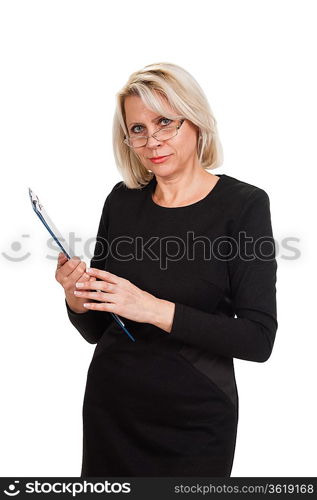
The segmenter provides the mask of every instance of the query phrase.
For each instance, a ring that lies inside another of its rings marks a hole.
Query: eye
[[[159,124],[163,124],[163,126],[167,126],[170,125],[173,120],[163,117],[162,117],[157,120],[158,125]],[[143,132],[143,126],[138,124],[131,127],[131,130],[132,134],[138,134],[141,132]]]
[[[170,125],[170,124],[173,120],[166,118],[165,119],[164,117],[160,119],[159,122],[160,123],[162,123],[164,121],[168,121],[169,123],[162,124],[165,125]]]
[[[137,130],[135,129],[142,128],[142,126],[140,125],[136,125],[131,128],[132,133],[138,134],[140,131],[141,130]]]

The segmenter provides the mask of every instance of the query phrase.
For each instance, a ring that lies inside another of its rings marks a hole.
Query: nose
[[[160,146],[162,141],[159,140],[154,138],[155,137],[149,136],[151,137],[148,137],[147,145],[146,146],[151,149],[151,148],[155,148],[159,146]]]

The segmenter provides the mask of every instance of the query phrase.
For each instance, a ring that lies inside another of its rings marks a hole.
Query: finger
[[[100,290],[104,292],[114,292],[116,288],[116,285],[108,282],[95,280],[93,281],[89,281],[81,282],[79,281],[75,283],[75,286],[77,290]]]
[[[71,285],[75,287],[76,282],[78,282],[83,276],[86,270],[86,264],[84,261],[80,261],[73,271],[67,276],[67,279],[73,284]]]
[[[89,281],[91,281],[91,278],[85,271],[79,280],[80,281],[84,282]]]
[[[83,306],[88,310],[106,311],[112,313],[118,314],[117,308],[117,304],[108,302],[104,303],[90,302],[88,303],[84,303]]]
[[[68,259],[66,255],[61,252],[60,252],[58,256],[57,265],[57,269],[59,269]]]
[[[57,266],[56,271],[59,271],[67,262],[71,260],[63,253],[61,251],[58,256],[57,262]],[[68,274],[67,271],[68,266],[66,266],[63,270],[63,272],[59,275],[62,277],[66,276]],[[77,257],[74,258],[75,262],[78,262],[78,259],[81,260]],[[68,271],[69,273],[69,270]]]
[[[94,281],[97,279],[94,277],[89,276],[85,271],[80,278],[79,278],[77,282],[83,282]]]
[[[70,259],[61,266],[59,271],[60,275],[60,279],[63,280],[67,277],[71,276],[71,275],[81,263],[82,261],[84,265],[84,269],[82,271],[83,273],[86,269],[86,264],[77,257],[72,257],[74,258]]]
[[[75,290],[74,293],[75,296],[80,298],[98,300],[96,301],[103,302],[111,302],[111,303],[115,302],[115,296],[114,294],[110,294],[103,292],[97,292],[81,291]]]
[[[84,272],[81,277],[80,277],[78,281],[81,282],[92,281],[96,281],[96,278],[92,276],[90,276],[85,272]]]
[[[102,280],[105,280],[115,284],[119,283],[122,279],[122,278],[118,276],[107,271],[100,270],[96,268],[87,268],[86,271],[89,275],[94,276]]]
[[[61,252],[59,252],[58,257],[58,259],[68,259],[67,255],[65,253]]]
[[[76,281],[77,283],[79,279],[81,279],[85,271],[86,267],[85,262],[79,260],[73,261],[72,259],[62,267],[59,272],[63,273],[59,280],[64,289],[68,291],[74,290]],[[71,269],[71,272],[68,271]]]

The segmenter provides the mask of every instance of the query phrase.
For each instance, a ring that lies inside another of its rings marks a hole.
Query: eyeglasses
[[[155,132],[150,136],[141,136],[137,135],[135,136],[125,137],[123,142],[130,147],[134,148],[138,148],[146,146],[147,142],[150,137],[154,137],[156,139],[160,141],[164,141],[172,138],[177,135],[179,130],[185,119],[181,119],[179,125],[175,126],[168,126],[161,128]]]

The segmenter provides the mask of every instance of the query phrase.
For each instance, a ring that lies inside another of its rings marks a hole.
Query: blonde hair
[[[113,121],[113,148],[116,164],[123,178],[124,185],[129,188],[142,188],[153,178],[154,174],[146,169],[132,149],[122,141],[128,134],[126,123],[124,104],[126,97],[133,95],[139,96],[148,108],[170,119],[176,119],[185,118],[198,127],[199,131],[199,139],[197,143],[197,153],[201,166],[205,169],[213,169],[219,167],[223,161],[223,153],[217,130],[217,123],[204,92],[194,78],[184,69],[176,64],[168,63],[157,63],[146,66],[142,69],[131,74],[126,84],[116,95],[116,108]],[[164,107],[164,101],[159,96],[164,97],[176,113],[173,117]]]

